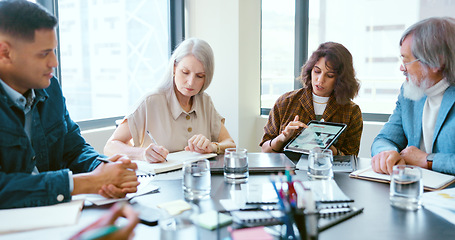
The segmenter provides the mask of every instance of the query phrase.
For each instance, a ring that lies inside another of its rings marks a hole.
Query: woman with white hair
[[[212,50],[208,43],[199,39],[191,38],[184,41],[176,48],[171,57],[162,82],[157,89],[143,97],[133,112],[126,116],[106,144],[104,151],[107,156],[119,153],[125,154],[132,159],[139,159],[151,162],[163,162],[169,152],[174,152],[184,150],[202,153],[223,153],[226,148],[235,147],[235,144],[224,124],[225,120],[216,110],[210,96],[203,91],[210,85],[214,72],[214,58]]]

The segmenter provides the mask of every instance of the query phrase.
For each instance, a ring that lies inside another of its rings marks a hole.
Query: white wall
[[[238,146],[246,148],[251,152],[260,150],[256,136],[256,120],[260,113],[260,17],[261,11],[260,0],[189,0],[185,1],[186,9],[186,36],[204,39],[212,46],[215,57],[215,74],[211,85],[207,90],[220,114],[226,118],[226,127]]]

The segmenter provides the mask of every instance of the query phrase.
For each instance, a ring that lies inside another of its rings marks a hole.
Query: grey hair
[[[433,68],[439,68],[442,72],[443,75],[451,85],[455,85],[455,19],[448,17],[434,17],[422,20],[409,27],[403,34],[400,40],[400,46],[401,46],[406,37],[413,34],[411,49],[413,56],[423,64]]]
[[[167,67],[163,76],[162,81],[158,87],[158,91],[163,92],[167,92],[173,89],[174,85],[174,67],[185,57],[192,54],[195,58],[201,62],[204,68],[205,74],[205,80],[204,84],[202,88],[198,94],[203,93],[209,86],[212,80],[214,72],[214,57],[212,49],[209,44],[205,41],[200,39],[194,38],[189,38],[180,43],[171,56]]]

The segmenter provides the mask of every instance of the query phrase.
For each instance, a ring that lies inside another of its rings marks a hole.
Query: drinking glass
[[[311,180],[327,180],[333,178],[333,172],[332,167],[333,157],[331,149],[325,149],[315,148],[310,151],[308,158],[308,175]]]
[[[244,183],[248,181],[249,174],[248,167],[248,163],[247,150],[242,148],[228,148],[225,150],[224,161],[224,178],[226,182],[238,184],[239,183]]]
[[[390,192],[390,201],[391,205],[402,209],[411,210],[416,210],[420,209],[421,205],[421,197],[423,193],[422,171],[420,167],[407,165],[395,165],[393,169],[391,177]]]
[[[192,161],[185,161],[183,165],[183,185],[184,195],[186,200],[197,200],[205,198],[210,195],[211,183],[210,165],[207,159]]]

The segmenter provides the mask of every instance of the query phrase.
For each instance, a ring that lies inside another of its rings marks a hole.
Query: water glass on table
[[[244,183],[248,181],[249,174],[248,167],[248,163],[247,150],[242,148],[228,148],[225,150],[224,161],[224,176],[225,182],[238,184],[239,183]]]
[[[325,149],[315,148],[310,151],[308,158],[308,177],[312,180],[327,180],[333,178],[333,172],[332,168],[333,162],[333,155],[331,149]]]
[[[422,171],[420,167],[407,165],[395,165],[393,169],[391,177],[390,190],[390,201],[391,205],[402,209],[411,210],[418,210],[421,206],[421,197],[423,193]]]
[[[186,200],[197,200],[209,197],[210,193],[211,183],[210,164],[208,160],[204,159],[202,160],[192,161],[188,161],[184,162],[183,167],[183,185],[184,195]]]

